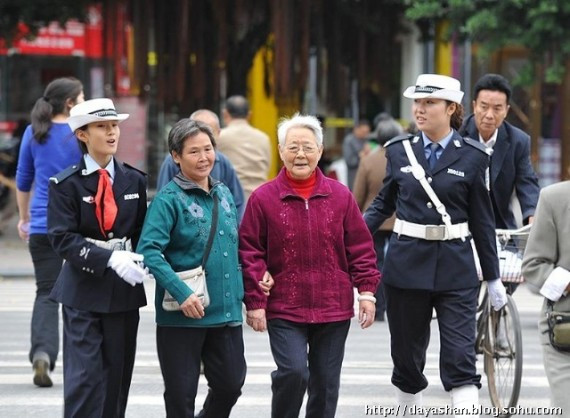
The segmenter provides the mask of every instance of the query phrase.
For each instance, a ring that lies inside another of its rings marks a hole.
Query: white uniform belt
[[[454,224],[449,227],[449,228],[444,225],[428,225],[418,224],[398,219],[396,219],[394,225],[393,232],[399,234],[415,238],[427,240],[435,240],[439,241],[457,239],[464,239],[470,235],[468,223]]]
[[[117,240],[117,238],[106,241],[89,238],[85,238],[88,242],[92,243],[101,248],[102,248],[114,251],[116,250],[121,251],[132,251],[132,244],[131,239],[122,238]]]

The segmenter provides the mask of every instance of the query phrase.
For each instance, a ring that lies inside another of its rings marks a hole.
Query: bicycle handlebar
[[[497,236],[510,235],[521,235],[530,233],[531,228],[533,224],[529,224],[522,227],[518,229],[496,229],[495,232]]]

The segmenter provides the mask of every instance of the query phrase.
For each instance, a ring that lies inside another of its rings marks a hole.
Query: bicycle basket
[[[523,232],[505,231],[497,230],[497,249],[498,253],[501,278],[503,282],[520,283],[524,281],[521,270],[522,270],[522,260],[526,246],[529,234],[528,230]]]
[[[496,236],[497,251],[499,260],[500,276],[503,282],[520,283],[524,281],[521,271],[522,267],[522,260],[530,231],[530,227],[526,226],[518,230],[508,230],[496,229]],[[475,263],[479,278],[482,280],[482,273],[479,258],[475,247],[472,240]]]

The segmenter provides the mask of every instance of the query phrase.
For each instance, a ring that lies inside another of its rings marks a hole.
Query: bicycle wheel
[[[479,300],[477,309],[476,330],[475,350],[477,355],[484,354],[486,346],[487,337],[489,325],[489,319],[488,298],[487,288],[482,284],[479,288]]]
[[[507,305],[498,312],[492,311],[490,324],[491,330],[484,355],[485,369],[487,376],[489,393],[493,406],[500,409],[506,407],[516,407],[518,400],[521,386],[523,354],[522,345],[522,338],[519,314],[514,301],[510,295],[507,295]],[[504,414],[499,416],[505,418],[512,416]]]

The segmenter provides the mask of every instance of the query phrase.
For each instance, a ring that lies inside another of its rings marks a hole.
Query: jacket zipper
[[[311,305],[309,322],[314,324],[315,320],[314,315],[315,299],[315,297],[314,290],[311,294]],[[304,199],[305,203],[305,207],[306,211],[309,211],[309,201],[308,199]],[[309,242],[312,242],[311,230],[312,229],[308,228],[309,238]],[[310,224],[310,214],[308,214],[308,220]],[[309,246],[308,250],[310,253],[311,249],[311,246]]]

